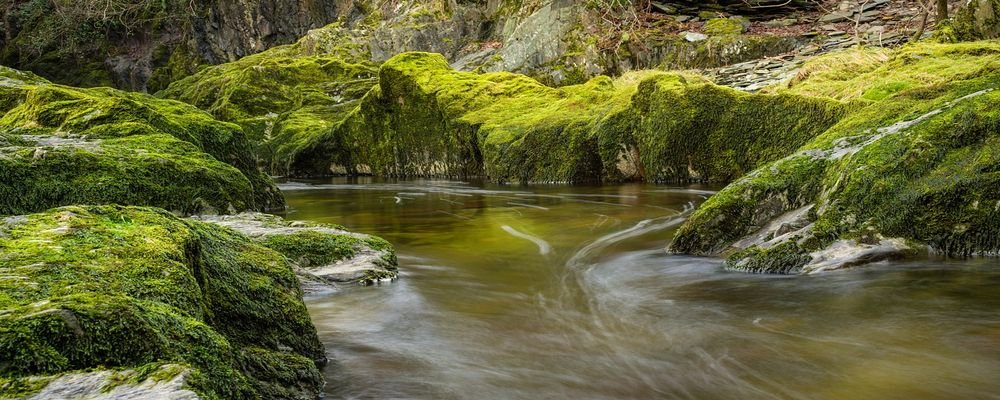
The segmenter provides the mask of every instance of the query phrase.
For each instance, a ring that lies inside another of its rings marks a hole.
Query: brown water
[[[402,279],[379,287],[346,287],[338,294],[306,300],[332,362],[326,369],[328,398],[501,399],[981,399],[1000,398],[1000,263],[993,259],[959,261],[927,260],[811,276],[761,276],[721,271],[719,260],[667,255],[662,249],[688,211],[710,195],[704,188],[633,185],[594,187],[487,187],[447,181],[284,186],[293,218],[335,223],[382,236],[397,245]]]

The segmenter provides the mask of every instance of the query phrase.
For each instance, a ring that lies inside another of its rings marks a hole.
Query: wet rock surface
[[[187,368],[177,365],[167,365],[160,367],[158,371],[170,375],[146,378],[135,382],[131,382],[140,374],[134,370],[118,371],[99,371],[62,375],[52,380],[37,393],[24,399],[29,400],[61,399],[68,400],[80,399],[93,400],[197,400],[203,398],[196,393],[185,388],[190,372]]]
[[[356,284],[371,285],[393,280],[398,277],[395,254],[391,246],[382,239],[368,235],[350,232],[339,226],[298,221],[288,221],[276,216],[257,213],[245,213],[236,215],[194,217],[199,220],[232,229],[246,235],[283,254],[296,264],[296,273],[307,295],[314,295],[336,291],[339,284]]]

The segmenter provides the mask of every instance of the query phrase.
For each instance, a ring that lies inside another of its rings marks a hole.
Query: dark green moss
[[[754,273],[771,273],[786,274],[796,272],[812,260],[810,256],[794,242],[786,242],[774,247],[765,249],[755,246],[733,254],[726,260],[726,267],[731,270]]]

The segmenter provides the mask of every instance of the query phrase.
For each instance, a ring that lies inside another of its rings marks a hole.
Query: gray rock
[[[802,274],[811,274],[840,269],[893,259],[902,258],[913,251],[903,239],[893,238],[880,238],[876,244],[868,244],[860,243],[854,240],[840,240],[821,250],[811,253],[812,260],[802,268]]]
[[[852,11],[838,11],[827,14],[820,18],[820,23],[834,23],[841,22],[850,21],[855,12]]]
[[[519,71],[523,69],[541,65],[557,60],[565,52],[567,44],[563,39],[578,23],[579,15],[577,8],[581,6],[570,0],[554,0],[541,8],[511,28],[506,28],[504,46],[498,53],[503,59],[487,70],[494,71]]]
[[[709,39],[707,35],[695,32],[682,32],[682,36],[689,42],[696,42],[705,40]]]
[[[393,280],[398,277],[397,265],[385,261],[389,259],[395,260],[392,251],[380,250],[359,244],[352,257],[338,260],[326,265],[307,265],[303,260],[290,260],[296,263],[295,269],[303,291],[308,295],[316,295],[336,291],[339,284],[354,284],[359,283],[370,284]],[[259,213],[243,213],[235,215],[219,215],[191,217],[199,220],[229,228],[255,239],[264,240],[271,237],[292,235],[308,231],[332,235],[341,235],[364,240],[372,236],[347,231],[326,225],[294,221],[288,221],[276,216]]]
[[[149,378],[135,384],[123,383],[129,377],[138,373],[131,370],[118,372],[106,371],[98,371],[63,375],[53,380],[40,391],[27,399],[34,400],[52,399],[71,400],[195,400],[201,399],[197,394],[184,388],[186,382],[190,372],[187,368],[169,364],[160,367],[162,371],[173,370],[178,371],[173,378],[166,380],[157,380]]]

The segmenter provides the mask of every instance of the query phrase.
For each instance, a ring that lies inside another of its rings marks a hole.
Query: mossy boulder
[[[398,278],[398,266],[395,252],[391,244],[379,237],[350,232],[341,226],[302,221],[288,221],[276,216],[257,213],[246,213],[237,215],[196,217],[203,221],[233,229],[284,255],[295,264],[305,294],[323,293],[335,289],[336,284],[354,284],[371,285]]]
[[[828,99],[813,99],[792,95],[752,95],[721,87],[693,75],[648,71],[627,74],[617,79],[598,77],[584,84],[554,88],[522,75],[501,72],[483,74],[453,71],[442,56],[428,53],[404,53],[386,62],[379,70],[379,85],[369,92],[344,123],[302,150],[296,164],[299,170],[332,171],[389,176],[485,177],[498,182],[574,182],[640,180],[665,181],[727,181],[764,163],[782,157],[838,121],[843,114],[844,104]],[[728,140],[735,133],[739,140]]]
[[[316,365],[325,361],[324,351],[301,298],[302,293],[288,260],[283,256],[232,230],[201,222],[179,219],[159,209],[115,206],[71,206],[19,217],[10,217],[0,222],[0,275],[0,361],[0,396],[23,395],[56,378],[38,378],[85,370],[142,370],[146,377],[168,362],[182,366],[163,379],[186,373],[184,387],[206,398],[315,398],[323,383]]]
[[[336,24],[314,32],[294,45],[282,46],[229,63],[204,69],[198,73],[173,83],[166,89],[157,93],[158,97],[179,100],[199,107],[221,120],[236,123],[242,127],[254,145],[254,152],[262,166],[274,175],[287,175],[291,173],[290,162],[304,143],[340,124],[359,99],[374,86],[377,66],[368,60],[369,55],[366,49],[356,43],[350,32]]]
[[[868,62],[869,68],[856,68],[857,53],[845,52],[805,68],[811,72],[786,92],[828,93],[850,102],[852,112],[835,125],[788,156],[756,170],[725,188],[702,205],[679,231],[671,247],[673,251],[692,254],[727,254],[738,251],[729,261],[736,270],[751,265],[758,272],[794,272],[827,270],[890,257],[904,257],[924,249],[949,256],[996,254],[1000,249],[996,228],[1000,222],[1000,182],[996,172],[1000,165],[997,151],[1000,117],[995,106],[1000,99],[1000,48],[994,41],[957,44],[920,43]],[[810,211],[801,214],[802,222],[786,232],[766,232],[777,221],[807,206]],[[775,259],[797,260],[793,266]],[[834,263],[836,254],[849,255]]]
[[[268,176],[257,170],[248,140],[240,127],[215,120],[209,115],[187,104],[108,88],[82,89],[53,84],[32,74],[0,67],[0,163],[0,215],[40,211],[58,205],[115,203],[156,206],[183,213],[282,209],[283,198]]]
[[[689,182],[694,181],[727,182],[742,176],[763,164],[785,156],[837,123],[846,111],[845,105],[831,99],[801,96],[793,94],[751,94],[712,84],[700,78],[677,75],[662,75],[643,80],[632,100],[632,107],[621,117],[632,122],[632,139],[625,142],[635,146],[647,180],[657,182]]]

